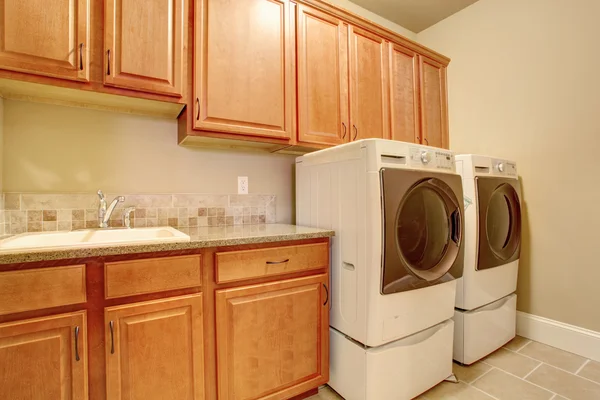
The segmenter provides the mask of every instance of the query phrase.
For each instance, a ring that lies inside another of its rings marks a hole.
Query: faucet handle
[[[98,197],[99,195],[100,200],[105,200],[105,196],[102,191],[103,190],[98,190],[97,193]]]
[[[118,202],[124,202],[125,200],[125,196],[118,196],[117,198]],[[132,206],[131,208],[133,208]]]
[[[124,210],[123,215],[123,223],[124,227],[130,229],[131,227],[131,213],[135,211],[135,207],[128,207]]]

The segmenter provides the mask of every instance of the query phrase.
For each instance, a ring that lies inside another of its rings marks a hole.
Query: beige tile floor
[[[536,342],[518,336],[515,339],[484,359],[468,367],[453,363],[453,369],[460,382],[456,384],[444,382],[418,397],[419,400],[563,400],[600,400],[600,363]],[[312,396],[309,400],[344,400],[327,386],[320,390],[318,395]]]

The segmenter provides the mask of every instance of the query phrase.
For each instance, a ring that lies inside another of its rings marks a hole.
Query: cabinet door
[[[414,52],[396,44],[390,42],[390,60],[389,64],[390,68],[390,105],[391,127],[391,139],[401,141],[419,143],[421,142],[420,131],[419,108],[419,64],[418,55]]]
[[[298,116],[299,141],[305,142],[337,145],[347,141],[349,134],[348,71],[348,25],[337,18],[305,6],[299,5],[298,10],[297,26],[298,32]]]
[[[2,21],[0,25],[0,68],[81,81],[89,81],[89,49],[90,25],[89,0],[0,0],[0,17]]]
[[[350,83],[352,140],[358,140],[368,138],[378,138],[389,139],[388,96],[389,91],[388,82],[388,65],[387,61],[388,55],[387,46],[384,39],[364,30],[354,27],[350,27]]]
[[[106,338],[107,399],[133,400],[139,399],[150,400],[200,400],[204,398],[204,370],[203,347],[202,294],[192,295],[121,306],[110,307],[105,310]]]
[[[327,382],[329,377],[329,344],[328,340],[329,310],[327,287],[328,281],[327,274],[317,276],[216,291],[216,307],[218,394],[219,400],[276,399],[288,399]]]
[[[448,131],[447,97],[446,74],[446,67],[439,63],[420,55],[421,97],[421,119],[423,140],[423,144],[441,148],[449,148]]]
[[[0,399],[21,400],[86,400],[88,396],[87,367],[87,344],[86,311],[22,321],[0,324]]]
[[[105,0],[105,83],[109,85],[168,95],[182,96],[184,69],[184,52],[186,40],[187,20],[187,8],[182,0]]]
[[[293,133],[293,115],[295,111],[295,85],[293,56],[294,42],[293,17],[291,13],[289,0],[197,0],[195,26],[195,96],[193,117],[195,129],[286,139],[291,138]]]

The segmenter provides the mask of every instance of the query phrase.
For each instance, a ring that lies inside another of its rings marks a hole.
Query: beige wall
[[[353,13],[376,23],[382,26],[408,38],[412,40],[416,40],[416,33],[413,32],[401,26],[357,5],[347,0],[324,0],[327,2],[337,6]]]
[[[452,58],[448,72],[449,80],[450,140],[453,151],[495,155],[515,160],[523,183],[525,224],[518,292],[518,309],[529,313],[600,331],[600,257],[598,241],[600,222],[600,76],[600,54],[598,50],[600,3],[596,0],[482,0],[419,34],[418,41]]]
[[[179,147],[176,138],[176,121],[77,108],[4,100],[4,192],[94,192],[100,189],[114,193],[237,193],[237,176],[249,176],[249,193],[277,195],[277,221],[291,223],[293,212],[293,169],[295,156],[224,151]]]

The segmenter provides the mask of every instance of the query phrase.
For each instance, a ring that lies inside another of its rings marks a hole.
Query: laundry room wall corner
[[[448,68],[450,136],[450,148],[457,153],[485,154],[513,160],[522,179],[523,199],[523,242],[518,281],[518,309],[523,312],[598,332],[600,328],[598,314],[600,273],[598,251],[600,186],[593,177],[600,175],[600,123],[598,117],[600,106],[600,52],[596,51],[600,28],[596,18],[600,13],[600,1],[580,0],[575,8],[572,1],[516,0],[481,0],[417,35],[417,41],[449,56],[453,60]]]

